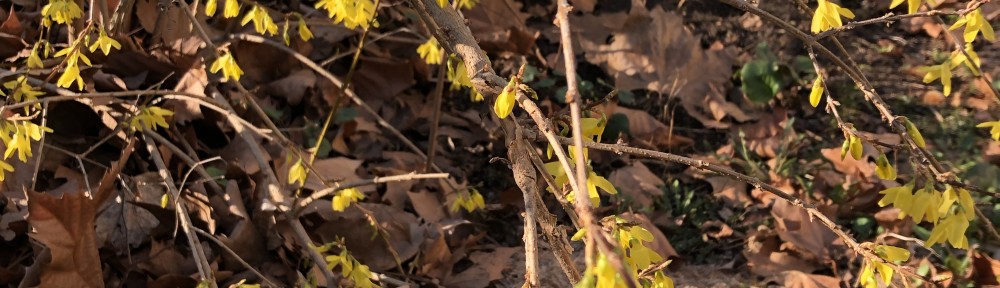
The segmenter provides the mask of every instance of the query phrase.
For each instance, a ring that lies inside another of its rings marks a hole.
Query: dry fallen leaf
[[[977,252],[973,255],[972,264],[972,274],[973,280],[976,285],[1000,285],[1000,261],[996,260],[982,252]]]
[[[660,198],[663,194],[662,187],[666,185],[660,177],[652,173],[645,165],[638,161],[634,161],[633,165],[624,167],[614,171],[610,175],[608,179],[618,190],[625,197],[633,201],[636,207],[652,207],[654,200]]]
[[[620,114],[625,115],[628,120],[628,128],[634,140],[647,141],[657,148],[663,149],[667,148],[687,146],[693,144],[693,140],[687,137],[673,133],[669,127],[661,122],[655,117],[644,111],[635,109],[631,109],[619,106],[616,103],[612,102],[602,106],[606,115]]]
[[[524,249],[517,247],[499,247],[491,252],[486,252],[478,251],[472,252],[468,259],[474,264],[467,269],[453,276],[446,279],[443,284],[447,287],[460,287],[479,288],[489,286],[489,283],[500,278],[503,272],[507,267],[508,261],[498,261],[504,259],[508,259],[516,252]]]
[[[721,199],[729,206],[744,207],[752,204],[752,199],[747,193],[747,184],[744,182],[724,176],[714,176],[706,179],[705,180],[710,183],[713,188],[713,194],[716,198]]]
[[[845,248],[843,240],[818,221],[814,221],[804,210],[785,201],[779,199],[772,208],[771,213],[777,224],[777,233],[781,239],[794,245],[797,251],[805,255],[811,255],[815,258],[809,259],[820,263],[825,263]],[[836,218],[830,213],[825,213],[831,220]],[[818,208],[823,210],[823,205]]]
[[[680,98],[686,111],[709,128],[726,128],[731,124],[723,119],[729,116],[740,122],[752,119],[740,107],[728,101],[722,88],[730,82],[734,60],[730,52],[703,49],[700,40],[684,27],[682,17],[658,7],[649,12],[642,7],[634,7],[627,16],[622,12],[618,13],[573,15],[570,19],[588,61],[603,68],[614,78],[616,88],[623,90],[645,89]]]
[[[355,206],[360,206],[372,212],[373,216],[379,221],[379,228],[385,231],[393,249],[398,253],[400,261],[405,261],[416,255],[423,240],[424,230],[415,216],[400,209],[386,205],[374,203],[357,203],[342,212],[329,215],[331,220],[320,224],[312,229],[322,243],[332,242],[338,237],[344,237],[348,250],[363,263],[370,266],[373,271],[385,271],[396,267],[396,260],[383,239],[375,233],[368,218]],[[309,205],[320,210],[330,210],[331,202],[327,200],[318,200]]]
[[[40,287],[104,287],[102,267],[97,247],[94,226],[94,219],[96,211],[95,203],[81,192],[63,194],[61,198],[45,193],[30,192],[31,196],[28,204],[29,212],[28,221],[36,231],[29,236],[42,243],[51,250],[52,260],[42,271]],[[77,185],[74,183],[68,183],[64,185]]]
[[[786,271],[779,274],[780,283],[787,288],[810,288],[833,287],[840,287],[840,281],[836,278],[830,276],[804,273],[799,271]]]
[[[782,252],[780,249],[780,242],[773,232],[764,228],[757,230],[751,231],[747,239],[747,245],[743,252],[744,255],[747,259],[750,270],[754,274],[767,277],[777,275],[786,271],[799,271],[807,273],[813,272],[817,267],[812,263],[802,259],[792,252]]]

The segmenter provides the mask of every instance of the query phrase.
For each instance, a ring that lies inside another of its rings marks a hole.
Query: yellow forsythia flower
[[[300,18],[299,22],[298,23],[298,33],[300,37],[303,41],[308,41],[314,37],[313,33],[312,32],[307,25],[304,18]]]
[[[371,0],[321,0],[316,2],[315,7],[318,9],[325,9],[328,13],[329,17],[333,19],[335,23],[342,23],[348,28],[353,29],[359,26],[364,29],[368,29],[370,23],[374,17],[376,8],[375,3]]]
[[[967,219],[975,215],[967,215],[963,210],[958,210],[949,214],[936,224],[930,235],[925,243],[925,247],[930,247],[935,244],[947,242],[956,248],[963,249],[968,249],[968,240],[965,233],[970,223]]]
[[[37,141],[41,139],[42,133],[49,132],[53,132],[50,128],[37,125],[29,121],[12,122],[8,121],[3,124],[3,128],[4,132],[0,134],[3,141],[7,147],[4,153],[4,159],[9,159],[16,150],[18,154],[19,161],[26,162],[28,157],[32,156],[31,147],[31,140]]]
[[[451,83],[450,90],[457,90],[462,88],[460,87],[467,87],[471,89],[470,94],[471,97],[474,102],[479,102],[484,100],[483,96],[474,88],[463,61],[457,61],[453,66],[450,62],[448,66],[447,77]]]
[[[469,191],[457,193],[456,198],[450,207],[451,212],[457,212],[460,207],[471,213],[472,212],[478,209],[485,209],[485,204],[484,199],[477,189],[471,188],[470,187]]]
[[[71,22],[74,20],[83,16],[83,10],[77,5],[75,1],[69,0],[50,0],[42,9],[41,13],[45,18],[60,24],[66,24]]]
[[[272,35],[277,34],[277,26],[264,7],[255,4],[250,11],[245,15],[241,22],[241,25],[245,25],[252,21],[256,32],[262,34],[266,33]]]
[[[991,136],[994,140],[1000,141],[1000,121],[989,121],[991,122],[986,122],[978,124],[976,127],[981,128],[991,128],[990,132]]]
[[[121,49],[121,44],[116,40],[108,36],[103,27],[98,29],[99,31],[99,37],[94,43],[89,46],[89,50],[94,53],[99,47],[104,55],[109,55],[112,48],[117,49]]]
[[[917,12],[922,2],[922,0],[906,0],[908,4],[908,13],[912,14]],[[890,5],[890,9],[892,9],[898,6],[903,3],[904,0],[893,0],[893,1]]]
[[[305,184],[305,182],[308,176],[308,171],[305,167],[300,157],[297,162],[293,164],[289,171],[288,181],[290,185],[291,184],[298,182],[300,186]]]
[[[890,204],[903,211],[912,210],[908,207],[912,206],[913,196],[912,191],[915,183],[911,182],[903,186],[884,189],[878,193],[884,195],[882,199],[877,203],[881,207],[889,206]]]
[[[58,78],[57,82],[57,86],[65,88],[69,88],[74,82],[78,84],[77,85],[79,90],[83,90],[84,86],[84,82],[80,74],[80,70],[78,66],[68,64],[64,70],[62,75]]]
[[[821,74],[817,76],[813,83],[809,98],[810,104],[814,108],[818,106],[819,103],[824,92],[824,86]]]
[[[897,176],[896,171],[892,166],[887,157],[884,153],[880,153],[880,155],[876,161],[876,174],[879,178],[890,181],[895,180]]]
[[[881,282],[886,285],[890,285],[894,272],[891,265],[874,260],[865,259],[861,274],[859,276],[859,285],[866,288],[878,288],[879,284],[875,276],[875,271],[879,274]],[[888,262],[905,261],[910,258],[910,251],[896,247],[884,245],[878,245],[875,249],[876,255]]]
[[[985,18],[981,12],[981,8],[977,8],[976,10],[967,14],[954,23],[953,25],[949,27],[949,30],[954,30],[964,25],[965,27],[963,34],[965,42],[973,42],[977,34],[983,34],[984,38],[991,42],[995,40],[995,33],[990,24]]]
[[[347,188],[337,192],[332,201],[332,208],[334,211],[341,212],[343,211],[353,203],[354,203],[365,198],[365,195],[356,188]]]
[[[921,67],[917,68],[919,72],[925,73],[923,80],[924,83],[930,83],[939,79],[943,87],[943,93],[945,96],[949,96],[951,91],[951,81],[952,75],[951,71],[953,66],[951,64],[951,59],[941,64],[937,65]]]
[[[34,87],[29,84],[25,76],[22,75],[14,80],[10,81],[4,83],[3,86],[13,92],[11,96],[14,98],[15,102],[32,101],[37,99],[37,96],[40,96],[44,94],[43,92],[39,91]],[[1,90],[0,91],[0,95],[6,95]]]
[[[338,266],[342,266],[341,275],[354,283],[352,287],[369,288],[373,288],[380,287],[373,283],[370,279],[372,275],[368,266],[362,264],[355,258],[348,253],[346,249],[343,249],[339,255],[331,255],[326,257],[327,265],[328,269],[332,269]]]
[[[172,111],[162,108],[154,106],[148,106],[140,109],[139,113],[130,120],[129,125],[133,131],[148,129],[153,131],[157,126],[165,128],[169,128],[169,124],[166,121],[166,117],[170,116],[174,114]]]
[[[815,33],[819,33],[830,29],[839,27],[843,25],[843,23],[840,17],[842,16],[851,19],[855,17],[852,11],[830,2],[826,0],[818,0],[818,6],[812,19],[811,28],[811,32]]]
[[[0,181],[4,181],[6,172],[13,172],[14,168],[8,163],[2,160],[0,160]]]
[[[37,69],[44,68],[44,64],[43,64],[38,52],[39,46],[38,48],[38,43],[35,43],[30,54],[29,55],[27,61],[27,67],[30,68]]]
[[[205,14],[210,17],[215,15],[217,8],[217,0],[207,0],[205,6]]]
[[[238,0],[226,0],[224,7],[223,13],[223,17],[226,18],[233,18],[237,16],[238,16],[239,10],[239,4]]]
[[[230,79],[238,81],[242,74],[244,73],[237,64],[231,53],[225,50],[213,63],[209,70],[213,73],[216,73],[221,70],[225,79]]]
[[[493,108],[494,111],[500,119],[503,119],[510,115],[516,105],[516,82],[513,76],[508,83],[498,96]]]
[[[459,2],[458,3],[459,8],[466,9],[466,10],[471,9],[477,4],[478,0],[455,0]]]
[[[419,46],[418,45],[417,51],[423,60],[424,59],[427,64],[438,64],[442,63],[442,59],[444,52],[443,48],[440,47],[438,42],[435,38],[431,37],[431,38]]]

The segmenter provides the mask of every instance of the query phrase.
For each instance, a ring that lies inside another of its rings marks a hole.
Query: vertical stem
[[[580,212],[581,219],[584,227],[590,227],[594,222],[592,214],[583,211],[589,211],[591,207],[587,186],[587,173],[581,126],[581,112],[576,71],[575,54],[573,48],[568,13],[572,8],[567,0],[559,0],[558,5],[557,20],[561,35],[561,43],[564,59],[567,86],[566,101],[570,106],[572,133],[574,144],[571,151],[574,155],[575,177],[578,189],[575,196],[575,202],[576,210]],[[594,257],[594,235],[597,231],[588,231],[585,253],[587,266],[591,268]]]
[[[437,74],[437,80],[432,102],[433,112],[430,130],[429,141],[427,153],[427,160],[422,172],[426,173],[432,166],[434,158],[436,153],[437,139],[439,128],[440,116],[444,90],[444,80],[446,77],[447,55],[442,55],[442,63],[439,63]]]

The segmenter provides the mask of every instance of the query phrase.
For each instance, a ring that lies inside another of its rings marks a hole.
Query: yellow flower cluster
[[[985,39],[991,42],[995,40],[995,35],[990,23],[985,18],[981,11],[981,7],[967,14],[954,23],[953,25],[949,27],[949,30],[954,30],[960,27],[965,26],[963,34],[965,42],[971,42],[975,40],[976,35],[981,33]]]
[[[131,118],[128,125],[132,131],[153,130],[159,127],[167,128],[170,126],[166,121],[166,117],[174,115],[172,111],[160,107],[152,106],[148,106],[140,109],[137,115]]]
[[[329,17],[333,19],[335,23],[342,23],[347,27],[351,29],[359,27],[363,29],[368,29],[370,24],[375,16],[375,3],[371,0],[321,0],[316,2],[315,7],[318,9],[325,9],[328,13]],[[375,25],[377,28],[377,21]]]
[[[50,128],[38,125],[26,120],[0,120],[0,139],[6,148],[5,149],[3,158],[0,162],[0,181],[4,180],[6,172],[14,172],[13,166],[6,161],[17,152],[18,158],[21,162],[26,162],[28,158],[32,155],[31,148],[31,141],[39,141],[45,132],[53,132]],[[19,76],[18,78],[4,83],[3,87],[9,90],[10,96],[17,102],[29,101],[34,100],[43,93],[28,83],[26,76]],[[7,93],[0,89],[0,96],[8,96]]]
[[[368,266],[360,263],[357,259],[350,255],[346,249],[342,249],[339,255],[330,255],[325,257],[327,264],[327,269],[333,269],[340,265],[341,269],[341,275],[353,282],[353,287],[368,288],[373,288],[380,287],[371,282],[371,272]]]
[[[976,127],[981,128],[991,128],[990,132],[993,139],[996,140],[1000,141],[1000,121],[989,121],[991,122],[986,122],[978,124]]]
[[[619,246],[623,249],[623,255],[628,265],[629,275],[621,275],[609,264],[605,255],[601,253],[593,267],[588,267],[583,278],[577,286],[578,287],[614,288],[629,287],[625,284],[634,280],[639,280],[642,287],[659,288],[674,288],[673,280],[661,271],[656,271],[652,277],[646,276],[640,279],[639,272],[652,266],[662,264],[664,259],[656,252],[643,244],[645,242],[653,242],[654,238],[651,232],[640,226],[632,224],[617,216],[613,216],[614,221],[612,235],[617,241]],[[586,234],[586,230],[580,230],[572,236],[571,240],[576,241],[582,240]],[[628,277],[629,281],[626,281],[624,277]]]
[[[860,286],[867,288],[888,287],[891,282],[894,272],[891,265],[875,260],[865,259],[859,278],[859,282]],[[910,253],[908,250],[896,247],[884,245],[878,245],[874,250],[876,255],[886,261],[892,263],[899,261],[905,261],[909,259]],[[880,287],[879,282],[880,280],[883,286]],[[879,278],[874,275],[878,273]]]
[[[458,90],[464,87],[470,88],[470,97],[475,102],[483,101],[484,99],[483,95],[478,92],[473,86],[465,66],[464,62],[460,61],[449,61],[447,72],[447,78],[451,83],[450,90]]]
[[[83,10],[77,5],[75,1],[69,0],[51,0],[43,7],[41,12],[44,17],[43,20],[43,25],[48,27],[52,20],[53,21],[59,24],[67,24],[78,18],[83,17]]]
[[[229,80],[239,81],[240,77],[245,72],[239,67],[231,53],[228,51],[223,51],[221,55],[214,61],[210,68],[211,73],[216,73],[221,70],[223,74],[223,78]]]
[[[959,51],[955,51],[942,63],[938,65],[919,67],[918,71],[925,73],[923,80],[924,83],[930,83],[939,79],[943,86],[943,94],[946,96],[950,95],[951,89],[952,70],[963,64],[967,66],[972,71],[974,75],[978,75],[979,68],[981,64],[981,60],[977,54],[973,49],[971,45],[966,45],[965,52]]]
[[[841,16],[851,19],[855,17],[852,11],[830,2],[826,0],[818,0],[818,5],[813,16],[811,24],[811,32],[818,33],[834,28],[841,27],[843,24]]]
[[[605,178],[596,174],[593,169],[589,164],[587,149],[584,149],[584,162],[587,163],[588,176],[587,181],[587,190],[592,206],[598,207],[600,203],[600,198],[597,187],[609,194],[618,194],[616,188]],[[606,119],[602,118],[583,118],[581,121],[581,130],[584,141],[595,142],[600,142],[601,136],[607,123]],[[544,164],[546,172],[552,175],[558,187],[564,186],[572,175],[572,173],[566,173],[558,160]],[[570,145],[568,147],[570,158],[575,162],[576,156],[574,146]],[[575,195],[573,191],[566,197],[571,202],[575,200]]]
[[[336,195],[333,197],[332,204],[332,209],[338,212],[342,212],[352,204],[364,199],[365,195],[361,191],[356,188],[346,188],[338,191]]]
[[[879,193],[885,196],[877,203],[883,207],[891,205],[901,210],[900,219],[908,215],[917,223],[925,221],[933,224],[934,228],[924,245],[929,247],[936,243],[942,243],[947,242],[956,248],[967,249],[969,244],[965,234],[970,222],[975,218],[974,203],[970,194],[966,189],[953,187],[947,184],[944,192],[936,190],[932,181],[928,181],[923,188],[914,192],[915,183],[911,182],[903,186],[885,189]]]
[[[273,35],[277,34],[277,26],[268,13],[266,8],[259,5],[254,5],[248,13],[244,17],[241,22],[241,25],[245,25],[250,22],[253,22],[256,33]]]
[[[432,37],[424,43],[417,47],[417,51],[420,56],[424,59],[427,64],[442,64],[442,57],[444,54],[444,50],[440,46],[436,38]]]
[[[451,203],[450,210],[453,212],[457,212],[461,208],[465,209],[468,212],[472,212],[478,209],[485,209],[485,202],[483,197],[476,188],[471,188],[466,191],[456,193],[456,198],[452,204]]]

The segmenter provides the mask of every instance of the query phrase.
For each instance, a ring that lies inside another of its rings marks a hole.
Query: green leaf
[[[756,103],[765,103],[774,98],[776,94],[780,91],[783,85],[781,78],[778,72],[778,66],[776,62],[759,59],[748,62],[741,70],[740,74],[742,85],[741,87],[745,95],[752,101]]]
[[[343,107],[338,110],[335,116],[334,123],[337,124],[342,124],[350,121],[357,117],[358,113],[357,108],[352,106],[353,107]]]
[[[608,121],[606,125],[603,133],[601,137],[602,141],[607,141],[614,142],[622,134],[631,136],[629,128],[629,120],[625,114],[619,113],[615,113],[609,117]]]

